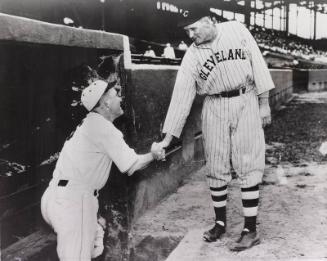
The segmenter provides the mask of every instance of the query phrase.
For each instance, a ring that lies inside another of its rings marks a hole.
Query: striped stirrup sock
[[[244,229],[247,229],[252,232],[252,231],[256,231],[256,221],[258,212],[259,194],[259,185],[257,185],[252,187],[246,188],[241,188],[242,200],[244,216]]]
[[[222,226],[225,226],[226,222],[226,211],[227,191],[227,184],[226,186],[220,187],[210,187],[211,195],[213,202],[214,209],[216,218],[216,223],[217,223]]]

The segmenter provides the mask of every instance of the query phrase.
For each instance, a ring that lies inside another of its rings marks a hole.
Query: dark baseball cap
[[[183,13],[182,12],[177,25],[179,27],[184,27],[194,23],[204,17],[212,15],[210,13],[210,9],[208,6],[201,4],[195,4],[193,5],[189,5],[184,8],[185,11]]]

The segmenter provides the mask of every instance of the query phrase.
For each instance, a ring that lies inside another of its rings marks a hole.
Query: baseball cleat
[[[245,230],[244,232],[243,230],[240,237],[230,248],[231,251],[242,251],[250,248],[256,245],[260,244],[260,239],[258,234],[256,231],[252,232]]]
[[[220,238],[225,232],[225,227],[220,225],[216,223],[214,227],[213,228],[209,230],[204,232],[203,237],[203,239],[207,242],[213,242]]]

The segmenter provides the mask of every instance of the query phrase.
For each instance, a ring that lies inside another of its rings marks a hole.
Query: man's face
[[[184,27],[184,29],[186,32],[189,38],[197,45],[212,41],[214,38],[214,33],[215,27],[214,25],[208,17],[204,17],[194,23]]]
[[[122,98],[121,95],[121,88],[120,84],[116,84],[116,85],[107,91],[103,96],[103,101],[105,104],[105,105],[116,118],[122,115],[123,115],[124,112],[122,108],[121,107]]]

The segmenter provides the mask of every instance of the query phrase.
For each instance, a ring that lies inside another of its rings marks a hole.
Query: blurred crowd
[[[291,67],[296,68],[325,68],[327,65],[327,51],[314,48],[308,41],[299,37],[291,35],[286,36],[285,32],[259,27],[255,27],[250,30],[257,42],[264,56],[269,67],[287,68]],[[179,64],[184,54],[188,47],[184,41],[162,44],[134,39],[132,46],[133,60],[136,63],[151,63],[174,64]],[[270,55],[277,56],[280,58],[278,62],[269,58]]]
[[[265,54],[265,51],[269,51],[286,55],[293,57],[295,59],[301,59],[319,62],[327,63],[327,52],[322,50],[315,50],[312,46],[305,43],[295,37],[289,36],[285,36],[285,34],[279,31],[271,30],[260,27],[257,27],[253,29],[252,28],[251,32],[255,38],[259,46]]]

